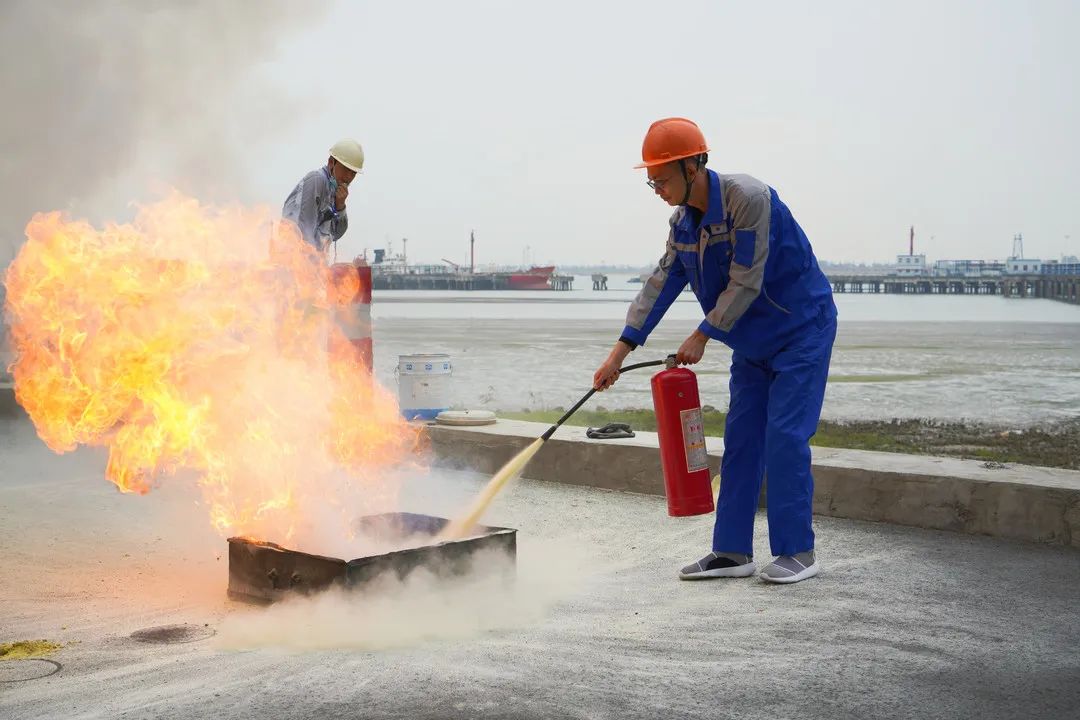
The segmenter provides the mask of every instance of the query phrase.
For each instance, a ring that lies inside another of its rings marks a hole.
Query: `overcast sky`
[[[916,226],[916,250],[933,258],[1004,258],[1015,233],[1023,232],[1027,256],[1049,258],[1079,253],[1080,125],[1080,4],[1074,1],[800,2],[475,2],[340,2],[314,12],[284,14],[270,3],[190,3],[174,6],[70,5],[59,37],[32,2],[4,11],[4,86],[19,121],[4,133],[5,151],[22,150],[42,190],[19,162],[5,160],[3,185],[29,186],[19,207],[0,206],[22,226],[33,209],[63,208],[95,218],[131,214],[125,203],[149,199],[155,188],[174,184],[207,199],[280,204],[300,176],[324,162],[328,146],[341,136],[356,136],[369,158],[349,200],[350,227],[339,257],[409,238],[410,260],[467,259],[469,230],[476,229],[478,262],[521,263],[528,247],[534,262],[648,264],[662,252],[669,210],[644,184],[644,171],[635,171],[643,135],[652,119],[680,114],[698,121],[711,145],[710,166],[721,172],[749,172],[774,187],[805,229],[821,259],[886,262],[907,248],[908,226]],[[49,75],[79,67],[72,92],[49,92]],[[80,169],[79,154],[106,145],[113,160]],[[64,156],[51,158],[47,149],[60,134],[72,141]],[[150,89],[109,102],[125,84],[143,83]],[[60,60],[33,67],[50,42]],[[118,131],[117,120],[136,114],[143,119]]]

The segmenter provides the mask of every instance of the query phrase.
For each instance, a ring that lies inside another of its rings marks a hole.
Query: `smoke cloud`
[[[373,650],[412,647],[430,642],[462,640],[493,631],[536,626],[554,606],[573,597],[585,588],[587,560],[582,556],[580,545],[567,539],[524,542],[520,536],[516,564],[500,552],[477,553],[469,572],[455,579],[437,578],[428,570],[418,569],[402,580],[384,575],[360,590],[336,589],[312,596],[287,600],[264,609],[241,610],[226,617],[215,641],[220,648],[238,650],[274,648],[293,652],[342,648]]]
[[[260,73],[260,63],[273,59],[281,43],[318,20],[318,11],[310,6],[273,0],[159,2],[62,0],[8,0],[0,5],[0,93],[6,110],[0,114],[0,136],[5,144],[0,155],[0,268],[12,260],[23,240],[23,228],[35,211],[65,209],[94,221],[115,217],[148,184],[162,183],[206,201],[246,200],[237,167],[238,147],[257,148],[293,117],[310,90],[306,88],[284,90]]]

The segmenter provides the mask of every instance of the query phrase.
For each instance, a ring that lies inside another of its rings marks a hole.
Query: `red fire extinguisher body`
[[[704,438],[703,420],[695,372],[686,368],[676,367],[657,372],[651,381],[653,399],[658,431],[661,456],[669,516],[689,516],[710,513],[714,508],[708,461]]]

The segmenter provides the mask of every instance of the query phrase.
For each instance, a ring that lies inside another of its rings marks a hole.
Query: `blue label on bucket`
[[[406,409],[402,408],[401,412],[404,418],[408,420],[414,420],[419,419],[428,420],[432,420],[436,418],[438,414],[448,409],[446,408],[432,408]]]

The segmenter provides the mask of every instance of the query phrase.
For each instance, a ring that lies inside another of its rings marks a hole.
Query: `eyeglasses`
[[[647,179],[646,183],[650,188],[655,189],[663,189],[665,185],[671,181],[674,177],[670,177],[665,179]]]

